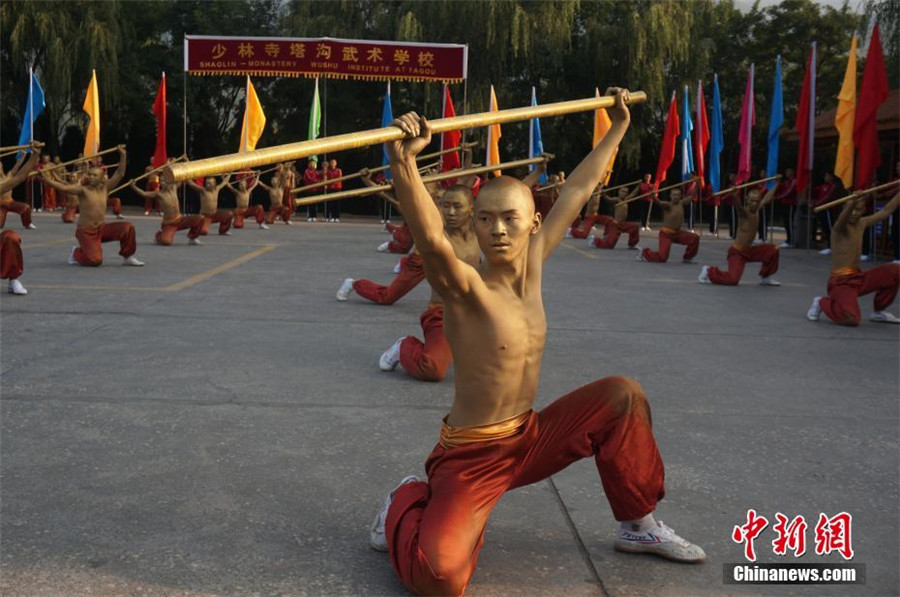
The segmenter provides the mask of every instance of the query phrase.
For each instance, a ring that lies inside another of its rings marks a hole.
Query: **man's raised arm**
[[[124,145],[118,145],[119,156],[119,160],[116,171],[112,177],[106,182],[106,189],[109,190],[115,188],[123,178],[126,172],[127,158],[125,147]]]
[[[40,147],[43,147],[43,143],[32,142],[32,150],[27,162],[23,162],[28,167],[22,167],[24,155],[20,157],[15,166],[10,172],[0,188],[0,192],[5,193],[24,181],[37,163],[40,158]]]
[[[478,275],[475,270],[458,259],[444,232],[443,219],[434,201],[425,186],[419,173],[415,158],[431,142],[431,130],[425,118],[410,112],[393,121],[392,125],[399,127],[406,136],[405,140],[386,143],[390,161],[395,193],[403,212],[404,219],[409,227],[415,244],[425,264],[426,277],[432,286],[445,300],[467,294],[471,288],[471,284]]]
[[[150,199],[158,197],[159,191],[148,191],[140,189],[133,181],[129,185],[130,189],[141,197],[146,199]]]
[[[866,227],[868,227],[879,221],[886,219],[895,211],[900,203],[900,193],[897,193],[892,200],[874,214],[861,218],[861,220]]]
[[[625,102],[628,95],[628,89],[608,88],[606,95],[616,94],[615,107],[608,110],[611,121],[611,126],[604,138],[581,162],[563,186],[559,197],[554,204],[547,217],[539,234],[543,237],[543,257],[546,259],[564,238],[566,229],[578,215],[601,179],[606,173],[610,159],[624,136],[630,123],[630,114]]]

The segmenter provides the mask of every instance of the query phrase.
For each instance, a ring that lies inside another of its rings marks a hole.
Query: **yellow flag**
[[[500,124],[495,124],[488,127],[487,158],[486,165],[500,165],[499,140],[502,137]],[[490,106],[489,111],[494,112],[499,111],[498,105],[493,86],[491,84],[490,93]],[[492,172],[495,177],[500,177],[502,173],[499,169]]]
[[[257,95],[248,75],[247,79],[246,102],[246,107],[243,122],[239,149],[239,153],[243,153],[255,150],[256,145],[263,131],[266,121],[266,119]]]
[[[83,111],[89,116],[90,120],[85,139],[85,143],[83,151],[84,156],[92,155],[99,152],[100,140],[100,125],[99,102],[99,95],[96,74],[94,70],[91,79],[83,106]]]
[[[611,121],[606,110],[603,108],[595,110],[593,139],[592,142],[592,148],[595,148],[605,136],[608,131],[611,127]],[[613,165],[617,155],[618,148],[616,148],[613,153],[607,168],[607,172],[603,178],[603,184],[608,185],[612,172]],[[600,97],[599,89],[595,89],[595,97]]]
[[[851,44],[851,48],[842,87],[838,96],[839,101],[835,118],[835,127],[838,131],[839,137],[836,161],[834,171],[848,189],[852,188],[854,176],[854,147],[853,135],[855,119],[856,103],[857,38],[854,34]]]

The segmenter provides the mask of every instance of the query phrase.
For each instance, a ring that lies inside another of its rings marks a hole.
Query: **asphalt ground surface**
[[[378,356],[401,335],[421,333],[417,319],[429,296],[424,284],[390,308],[334,297],[345,276],[389,282],[397,257],[374,251],[387,237],[373,219],[351,218],[340,224],[279,224],[264,232],[251,225],[227,238],[211,234],[200,247],[187,246],[183,231],[171,248],[152,244],[160,219],[130,214],[145,268],[121,267],[116,244],[104,245],[105,263],[97,269],[66,265],[75,230],[56,215],[36,214],[37,231],[22,231],[28,296],[0,298],[2,429],[0,437],[0,591],[4,595],[405,595],[384,554],[369,550],[368,527],[388,491],[406,474],[421,474],[451,400],[453,380],[427,384],[377,369]],[[758,286],[757,265],[749,265],[739,287],[703,287],[696,282],[701,263],[724,266],[729,241],[703,238],[697,265],[682,264],[678,245],[669,264],[636,263],[623,238],[615,251],[588,249],[585,241],[566,240],[544,268],[548,335],[537,408],[583,384],[613,374],[640,380],[650,400],[656,437],[666,465],[667,495],[656,516],[705,549],[710,559],[702,565],[681,565],[649,556],[620,554],[611,549],[616,527],[592,461],[581,461],[556,477],[505,495],[490,522],[469,595],[894,595],[898,593],[898,472],[899,468],[898,326],[865,322],[856,329],[804,317],[813,295],[824,293],[830,262],[813,251],[783,250],[778,289]],[[744,562],[744,546],[731,538],[751,507],[771,522],[755,541],[758,562],[822,564],[845,563],[840,554],[816,555],[814,530],[819,514],[851,513],[853,564],[865,564],[865,585],[724,585],[723,564]],[[801,558],[773,554],[775,514],[805,517],[807,550]],[[20,231],[19,218],[11,213],[6,226]],[[865,317],[871,310],[872,296],[860,300]],[[655,231],[641,243],[656,248]]]

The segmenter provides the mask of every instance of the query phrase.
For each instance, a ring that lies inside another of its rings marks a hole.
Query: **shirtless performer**
[[[758,232],[759,215],[775,198],[777,187],[773,185],[772,189],[768,190],[762,200],[760,188],[753,188],[747,193],[748,203],[745,208],[738,199],[733,206],[738,216],[738,227],[736,237],[727,254],[728,267],[726,271],[704,265],[697,280],[703,284],[735,285],[739,283],[747,263],[758,262],[762,263],[760,271],[760,286],[778,286],[782,285],[771,277],[777,272],[779,264],[779,248],[773,244],[754,244],[753,240]]]
[[[79,214],[76,232],[76,238],[81,245],[73,247],[69,259],[69,263],[85,266],[99,266],[102,262],[102,243],[118,240],[120,244],[120,255],[124,258],[123,265],[141,266],[145,264],[134,257],[136,251],[135,230],[132,223],[124,221],[106,224],[104,218],[109,189],[116,187],[123,177],[126,169],[126,153],[124,145],[119,145],[119,162],[115,174],[107,180],[102,168],[97,166],[89,167],[83,183],[70,185],[44,178],[44,183],[53,186],[56,190],[78,196],[79,202]]]
[[[44,145],[41,143],[32,143],[33,150],[27,160],[24,152],[19,158],[9,173],[4,172],[2,163],[0,163],[0,198],[0,228],[4,228],[8,211],[20,215],[22,226],[27,229],[37,229],[32,222],[32,207],[26,203],[15,201],[12,196],[12,189],[19,184],[27,179],[28,175],[37,165],[40,159],[40,153],[39,148]]]
[[[200,213],[204,219],[201,235],[208,235],[211,223],[219,223],[218,235],[231,235],[229,230],[234,218],[233,212],[229,210],[218,210],[218,203],[219,191],[228,184],[231,174],[224,175],[221,183],[217,185],[214,177],[207,177],[202,187],[198,185],[192,180],[187,181],[188,186],[199,192],[201,201]]]
[[[599,214],[599,210],[602,194],[602,185],[599,185],[589,199],[585,211],[585,218],[577,219],[566,233],[566,238],[585,239],[593,236],[593,227],[596,225],[606,225],[614,219],[609,216]]]
[[[252,191],[259,183],[259,176],[254,176],[250,185],[247,184],[248,178],[241,178],[238,182],[237,189],[228,182],[227,187],[235,196],[236,200],[236,208],[234,214],[234,228],[241,229],[244,227],[244,221],[245,217],[255,217],[257,223],[260,229],[268,230],[269,228],[265,222],[265,213],[261,205],[250,206],[249,204]]]
[[[680,188],[675,188],[669,191],[669,202],[659,201],[657,197],[653,196],[653,202],[659,205],[663,213],[663,225],[659,233],[659,246],[657,252],[645,247],[638,255],[638,261],[659,262],[667,262],[672,243],[687,245],[682,259],[684,263],[693,263],[699,248],[699,235],[683,229],[684,219],[684,204],[692,200],[692,194],[685,197]]]
[[[477,199],[475,233],[486,260],[477,270],[457,258],[443,230],[441,217],[418,177],[414,158],[430,141],[431,133],[426,120],[410,113],[393,122],[407,135],[405,140],[387,144],[395,187],[424,261],[429,282],[444,299],[446,333],[456,364],[454,402],[440,432],[440,440],[426,463],[427,482],[408,476],[390,493],[370,530],[370,542],[374,549],[388,551],[393,569],[412,594],[463,594],[471,578],[491,510],[506,491],[545,479],[579,459],[593,456],[615,518],[621,522],[615,547],[621,551],[653,553],[684,562],[701,562],[706,554],[652,517],[657,501],[664,496],[663,466],[651,429],[649,406],[639,383],[622,377],[605,378],[566,395],[538,413],[532,410],[547,331],[541,291],[542,267],[588,199],[627,128],[631,118],[623,100],[628,91],[612,90],[617,96],[616,106],[608,110],[612,125],[604,138],[573,172],[545,222],[536,213],[529,188],[509,177],[497,177],[483,186]]]
[[[837,325],[858,326],[861,318],[858,302],[859,296],[875,292],[874,309],[869,321],[899,324],[900,320],[887,310],[895,298],[900,284],[900,265],[893,263],[883,265],[861,272],[860,265],[863,237],[867,228],[880,221],[886,220],[898,207],[900,196],[899,192],[883,209],[869,216],[865,216],[867,196],[861,196],[845,204],[832,229],[832,267],[828,285],[828,295],[815,297],[807,314],[809,321],[817,321],[822,311]]]
[[[0,278],[9,280],[8,293],[18,295],[27,295],[27,289],[18,281],[24,270],[24,265],[21,247],[21,237],[17,232],[10,230],[4,230],[0,235]],[[12,189],[26,179],[32,168],[39,158],[41,143],[32,143],[32,155],[29,161],[30,167],[25,169],[17,168],[8,175],[4,175],[0,166],[0,196],[6,197],[11,193]],[[24,159],[24,154],[16,165],[21,166]]]
[[[280,164],[271,178],[271,187],[260,180],[257,176],[257,184],[267,191],[270,201],[270,207],[264,221],[265,224],[273,224],[275,220],[280,216],[286,224],[290,224],[289,218],[290,214],[285,215],[282,203],[284,191],[282,172],[285,169]]]
[[[165,246],[173,245],[175,233],[181,230],[188,229],[188,244],[195,245],[200,245],[199,237],[203,232],[205,218],[200,215],[183,216],[180,211],[178,195],[178,185],[162,181],[156,191],[149,191],[141,190],[132,182],[129,187],[137,194],[149,202],[161,207],[163,214],[163,219],[161,223],[161,229],[155,234],[155,240],[157,244]]]
[[[629,193],[625,187],[618,189],[618,194],[615,198],[604,195],[603,199],[614,203],[614,218],[606,223],[603,238],[595,238],[592,234],[588,239],[588,244],[597,248],[606,249],[614,249],[621,233],[628,234],[628,249],[640,251],[640,231],[636,223],[627,222],[628,210],[628,204],[626,200]]]

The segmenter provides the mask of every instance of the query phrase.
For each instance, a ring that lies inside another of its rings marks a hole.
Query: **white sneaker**
[[[645,231],[652,232],[652,228],[649,226],[647,226]]]
[[[595,236],[594,234],[590,234],[587,238],[587,243],[589,247],[594,247]]]
[[[873,322],[889,323],[896,324],[900,324],[900,318],[896,317],[891,313],[885,310],[874,312],[870,315],[869,320]]]
[[[782,242],[779,246],[779,248],[791,248],[792,245],[785,241],[786,242]]]
[[[393,273],[397,274],[401,273],[401,265],[402,259],[394,266],[393,271]]]
[[[396,369],[400,359],[400,346],[403,340],[405,340],[406,336],[400,338],[388,349],[382,354],[379,360],[379,368],[383,371],[392,371]]]
[[[150,212],[149,211],[145,211],[143,215],[148,216],[150,215]]]
[[[132,255],[127,258],[123,259],[123,266],[143,266],[146,264],[139,260]]]
[[[573,238],[573,236],[570,228],[568,228],[567,230],[566,228],[565,238]]]
[[[259,226],[260,229],[264,230],[268,230],[270,229],[268,225],[264,223],[260,223]]]
[[[708,274],[709,266],[704,265],[701,269],[700,273],[698,277],[698,282],[702,284],[711,284]]]
[[[68,264],[73,265],[79,265],[74,256],[74,254],[78,247],[77,245],[71,248],[70,254],[68,260]]]
[[[353,290],[353,285],[354,279],[350,278],[346,278],[339,289],[336,294],[336,299],[339,301],[346,301],[349,295]]]
[[[220,233],[220,235],[227,236],[232,236],[232,234],[230,230],[222,233]]]
[[[339,223],[341,222],[340,218],[334,218],[333,221],[335,223]]]
[[[377,251],[382,252],[389,252],[389,241],[385,241],[377,247]]]
[[[125,219],[123,215],[121,214],[117,214],[115,217],[118,219]]]
[[[309,217],[308,219],[307,217],[307,222],[313,222],[314,220],[313,218]]]
[[[769,277],[765,277],[760,280],[759,284],[763,286],[781,286],[781,283],[776,280],[770,276]]]
[[[199,246],[203,244],[199,239],[200,238],[192,238],[194,239],[189,239],[187,245],[192,245]]]
[[[703,236],[709,238],[716,238],[716,234],[707,231],[707,232],[704,233]]]
[[[615,550],[630,553],[648,553],[660,556],[675,561],[687,563],[701,563],[707,558],[703,549],[678,536],[672,529],[664,525],[663,521],[658,521],[656,529],[641,533],[632,532],[620,528],[614,546]]]
[[[642,262],[646,261],[643,255],[643,252],[641,251],[640,250],[637,254],[636,259],[637,261]]]
[[[26,227],[26,229],[35,230],[38,228],[32,223]]]
[[[10,294],[21,295],[26,295],[28,294],[27,290],[21,283],[18,279],[10,279],[9,284],[8,291]]]
[[[284,223],[289,226],[293,226],[293,222],[290,220],[288,220]]]
[[[393,498],[394,493],[403,485],[421,481],[421,479],[414,475],[409,475],[400,481],[400,482],[387,496],[381,509],[376,516],[370,528],[370,545],[374,550],[382,552],[388,552],[388,547],[385,532],[386,517]]]
[[[759,239],[755,239],[754,241],[753,239],[752,245],[755,245],[753,246],[764,244],[764,241]]]
[[[818,252],[821,255],[830,255],[832,254],[832,250],[830,248],[826,248]]]
[[[642,251],[642,247],[638,244],[632,245],[634,246],[629,245],[627,248],[630,250]]]
[[[807,319],[811,321],[818,321],[822,310],[820,306],[820,301],[822,297],[816,296],[813,301],[807,313]]]
[[[861,261],[869,261],[869,255],[862,255],[860,258]]]

